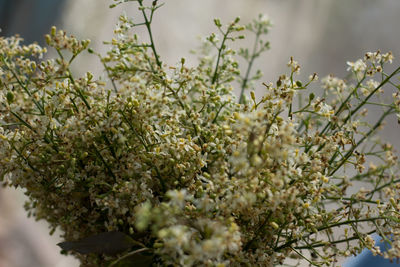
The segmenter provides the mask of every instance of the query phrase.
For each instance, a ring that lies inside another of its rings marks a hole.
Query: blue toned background
[[[352,257],[345,261],[345,262],[342,267],[391,267],[400,266],[400,264],[395,262],[392,263],[388,260],[378,256],[373,256],[371,252],[367,250],[364,250],[361,254],[356,257]],[[379,242],[379,246],[382,252],[385,251],[385,245]],[[379,236],[375,235],[374,234],[374,239],[378,242],[381,238]]]
[[[51,26],[57,23],[64,4],[66,0],[0,0],[0,27],[2,30],[1,35],[8,36],[19,33],[23,37],[26,43],[30,43],[35,41],[42,44],[44,40],[43,35],[49,31]]]

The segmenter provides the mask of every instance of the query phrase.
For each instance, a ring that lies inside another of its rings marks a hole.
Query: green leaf
[[[63,250],[68,251],[74,251],[83,254],[87,254],[92,253],[113,255],[125,251],[130,248],[137,243],[132,238],[125,234],[121,232],[115,231],[110,232],[106,232],[84,238],[78,241],[62,242],[58,244]]]
[[[222,25],[219,19],[214,19],[214,23],[217,27],[221,27]]]
[[[14,101],[15,97],[13,93],[11,92],[7,92],[6,96],[7,100],[8,103],[10,104]]]

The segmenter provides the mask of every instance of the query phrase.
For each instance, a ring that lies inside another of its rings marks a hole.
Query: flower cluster
[[[46,38],[48,45],[57,51],[58,59],[40,60],[46,49],[37,45],[23,46],[19,37],[0,38],[0,180],[5,184],[24,188],[30,200],[25,204],[29,214],[49,222],[53,230],[60,227],[66,240],[75,241],[96,234],[115,231],[123,232],[134,240],[131,250],[112,256],[99,253],[75,253],[84,266],[103,265],[109,262],[116,265],[130,259],[133,267],[140,255],[150,261],[147,266],[271,266],[282,263],[289,258],[304,260],[315,266],[336,264],[338,257],[357,253],[366,248],[391,259],[400,257],[400,218],[398,162],[392,146],[374,137],[386,117],[399,112],[399,93],[393,93],[393,103],[383,103],[376,94],[388,86],[398,87],[393,78],[399,73],[400,68],[387,75],[383,65],[393,62],[391,53],[367,53],[365,58],[349,64],[352,77],[347,81],[331,76],[322,79],[322,92],[317,96],[311,92],[303,103],[304,90],[319,79],[313,74],[306,83],[296,79],[301,67],[292,57],[288,63],[289,73],[280,76],[276,83],[264,83],[264,95],[257,100],[253,91],[248,99],[244,93],[262,74],[250,75],[253,62],[269,45],[262,39],[272,24],[263,15],[245,27],[236,19],[225,27],[218,19],[214,21],[221,34],[220,39],[215,33],[209,36],[199,54],[199,65],[189,68],[183,58],[177,65],[168,67],[163,64],[152,40],[151,23],[154,12],[161,6],[155,0],[151,6],[145,6],[142,0],[136,0],[144,17],[144,23],[135,23],[122,15],[107,55],[99,56],[108,80],[97,79],[89,72],[80,77],[74,76],[72,69],[74,60],[83,50],[95,55],[87,40],[81,41],[54,28]],[[254,50],[240,49],[238,54],[249,64],[242,77],[235,50],[228,48],[229,42],[244,38],[240,33],[246,28],[256,35]],[[367,106],[380,106],[383,112],[374,124],[365,118]],[[139,26],[147,27],[151,42],[144,43],[130,31]],[[382,253],[369,235],[377,232],[392,248]],[[234,95],[233,88],[238,85],[242,88],[239,99]]]

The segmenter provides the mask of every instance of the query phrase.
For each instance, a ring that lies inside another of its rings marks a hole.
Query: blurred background
[[[260,13],[268,14],[274,24],[268,38],[271,43],[271,49],[257,62],[256,67],[262,70],[265,76],[262,81],[276,81],[279,75],[287,72],[286,64],[291,56],[301,63],[303,79],[315,72],[321,77],[331,74],[346,76],[346,61],[355,61],[367,52],[379,49],[383,52],[392,51],[395,57],[394,66],[398,66],[400,61],[395,58],[400,55],[400,0],[296,0],[168,0],[165,6],[160,9],[156,15],[153,25],[156,44],[164,62],[173,65],[179,61],[181,57],[186,57],[188,64],[195,64],[197,58],[188,52],[199,46],[199,36],[204,36],[214,31],[213,18],[220,18],[222,22],[228,23],[239,15],[245,25]],[[110,39],[119,15],[124,14],[141,20],[135,3],[125,4],[111,10],[107,7],[114,1],[106,0],[0,0],[0,35],[7,36],[19,33],[28,43],[33,42],[44,43],[43,35],[49,31],[51,26],[55,25],[80,38],[88,38],[92,40],[91,46],[97,51],[104,52],[107,48],[101,42]],[[60,240],[57,231],[51,238],[45,222],[35,222],[32,218],[28,219],[23,209],[24,196],[22,191],[9,188],[0,188],[0,267],[19,267],[38,266],[51,267],[78,266],[77,260],[60,255],[56,245]],[[89,70],[97,74],[101,74],[97,58],[84,53],[82,58],[74,64],[75,69]],[[383,139],[393,143],[396,147],[400,147],[398,124],[389,122],[390,126],[383,133]],[[262,87],[258,85],[257,95],[262,95]],[[351,266],[368,266],[358,265],[353,260]],[[247,42],[251,43],[252,35]]]

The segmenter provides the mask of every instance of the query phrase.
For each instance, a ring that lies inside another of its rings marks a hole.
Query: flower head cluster
[[[269,46],[264,40],[252,53],[243,48],[239,53],[249,64],[245,76],[241,76],[235,51],[226,45],[230,42],[244,37],[236,35],[244,29],[237,19],[224,27],[219,20],[214,20],[223,37],[214,34],[207,38],[208,46],[202,50],[198,67],[188,67],[183,58],[177,65],[167,68],[161,61],[154,43],[143,43],[130,31],[137,25],[146,25],[151,38],[150,19],[158,8],[157,0],[149,8],[138,0],[145,22],[137,24],[122,16],[108,53],[100,58],[109,80],[97,79],[89,72],[80,77],[73,76],[72,65],[74,60],[89,44],[55,29],[46,37],[47,43],[58,52],[56,60],[39,60],[46,50],[36,45],[22,46],[18,37],[0,38],[0,178],[3,183],[24,188],[30,199],[25,207],[35,218],[47,220],[53,229],[60,228],[65,239],[74,241],[104,232],[120,231],[134,240],[131,251],[115,256],[76,253],[83,265],[100,265],[111,260],[116,264],[142,255],[155,266],[270,266],[284,262],[288,257],[305,259],[315,266],[332,264],[338,257],[356,253],[365,248],[389,258],[400,257],[400,208],[397,158],[391,146],[373,138],[387,116],[400,110],[398,93],[393,94],[394,104],[382,104],[374,95],[385,86],[393,84],[392,78],[400,71],[384,74],[384,63],[393,61],[391,54],[367,53],[365,59],[349,64],[356,84],[330,76],[321,80],[325,91],[317,96],[313,93],[296,107],[295,100],[318,77],[314,73],[306,84],[296,79],[301,66],[290,58],[288,75],[281,75],[276,83],[265,84],[265,94],[258,101],[252,91],[250,100],[243,96],[244,90],[261,75],[249,76],[254,59]],[[259,37],[268,32],[269,20],[261,16],[247,27],[256,37],[256,44],[260,44]],[[380,105],[384,111],[375,124],[363,119],[363,109],[368,105]],[[379,234],[393,247],[384,253],[378,249],[369,235],[374,232]],[[238,104],[233,89],[238,81],[242,88]],[[372,80],[377,72],[381,80]],[[312,254],[310,258],[303,252],[307,250]],[[365,188],[357,189],[360,182]]]

